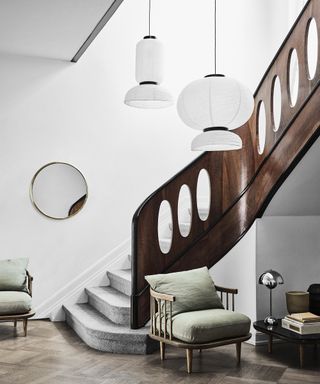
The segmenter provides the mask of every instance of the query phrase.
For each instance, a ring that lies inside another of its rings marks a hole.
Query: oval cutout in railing
[[[169,253],[172,244],[173,232],[173,225],[171,205],[167,200],[163,200],[159,208],[158,219],[158,239],[159,245],[161,252],[165,254]]]
[[[199,217],[202,221],[206,221],[209,215],[211,200],[211,186],[210,177],[206,169],[201,169],[201,170],[198,175],[197,186],[197,208]]]
[[[297,53],[296,49],[292,49],[290,52],[288,66],[289,66],[288,70],[289,76],[289,92],[291,107],[295,107],[298,98],[299,88],[299,65]]]
[[[318,35],[317,26],[316,22],[314,18],[311,18],[308,24],[307,31],[307,39],[306,44],[307,50],[306,54],[308,66],[308,77],[310,80],[313,79],[316,73],[318,61]]]
[[[272,107],[273,125],[273,129],[276,133],[277,132],[279,128],[281,120],[281,104],[282,100],[281,93],[281,88],[279,76],[275,76],[274,81],[273,79],[272,98]]]
[[[266,117],[265,106],[263,101],[260,101],[258,105],[257,116],[257,120],[256,118],[257,124],[257,136],[258,142],[257,146],[258,152],[260,155],[264,152],[266,137]]]
[[[190,188],[185,184],[180,188],[180,190],[178,200],[178,219],[179,229],[181,236],[186,237],[189,235],[191,229],[192,215],[192,204]]]

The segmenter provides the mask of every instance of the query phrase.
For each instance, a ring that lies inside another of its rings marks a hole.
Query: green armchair
[[[14,324],[14,328],[16,329],[18,320],[23,322],[24,336],[27,336],[27,331],[28,319],[36,314],[32,309],[32,286],[33,278],[27,270],[28,259],[22,258],[17,259],[7,260],[0,260],[0,322],[5,321],[12,321]]]
[[[226,288],[215,286],[206,267],[193,270],[168,274],[150,275],[145,277],[150,285],[150,315],[151,321],[150,338],[160,342],[160,356],[163,361],[165,357],[165,344],[186,349],[188,374],[192,372],[193,349],[201,350],[229,344],[236,344],[237,361],[240,365],[241,353],[241,343],[251,338],[249,331],[251,320],[243,314],[234,312],[234,296],[238,293],[237,289]],[[222,301],[225,294],[225,308]],[[220,298],[216,292],[220,292]],[[230,305],[232,310],[229,310]]]

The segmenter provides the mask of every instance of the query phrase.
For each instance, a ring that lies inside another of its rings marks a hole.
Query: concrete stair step
[[[100,287],[86,288],[85,290],[88,296],[88,303],[94,308],[113,322],[117,324],[128,325],[130,324],[130,298],[126,295],[115,289],[109,286],[105,287]]]
[[[95,349],[106,352],[132,354],[143,354],[150,353],[156,349],[158,343],[156,343],[148,337],[149,328],[145,327],[137,330],[132,330],[128,326],[116,324],[112,322],[91,306],[88,304],[76,304],[63,307],[66,314],[66,321],[86,344]]]
[[[131,294],[131,270],[129,269],[124,269],[120,270],[108,271],[107,273],[108,279],[109,277],[111,287],[121,292],[126,295],[130,296]]]

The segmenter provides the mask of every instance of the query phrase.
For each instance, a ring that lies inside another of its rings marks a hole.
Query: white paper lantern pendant
[[[159,84],[163,81],[164,55],[164,49],[162,43],[154,36],[150,34],[151,26],[150,17],[151,19],[151,1],[149,0],[149,34],[137,43],[136,48],[136,70],[135,77],[138,85],[129,90],[126,95],[124,100],[125,104],[133,107],[149,109],[156,108],[164,108],[173,105],[173,99],[170,93]]]
[[[242,126],[247,122],[252,114],[254,107],[254,100],[252,94],[249,89],[234,79],[216,73],[216,0],[214,2],[215,7],[214,60],[214,65],[215,73],[208,75],[201,79],[192,82],[185,87],[180,94],[178,99],[177,106],[178,113],[183,122],[190,127],[199,130],[204,131],[192,141],[191,149],[195,151],[213,151],[234,150],[242,148],[242,141],[239,136],[231,131]]]

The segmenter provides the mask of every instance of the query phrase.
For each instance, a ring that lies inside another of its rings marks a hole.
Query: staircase
[[[149,353],[156,349],[157,345],[148,337],[149,327],[143,327],[137,330],[132,330],[129,325],[130,321],[131,269],[123,269],[122,270],[108,271],[107,274],[110,282],[109,286],[86,288],[85,290],[88,297],[88,302],[83,304],[75,304],[62,307],[66,315],[66,321],[86,344],[95,349],[106,352],[133,354],[144,354]]]
[[[86,344],[95,349],[106,352],[130,354],[148,354],[159,348],[158,343],[148,337],[149,327],[145,326],[135,330],[130,328],[130,313],[131,281],[132,272],[130,268],[115,270],[105,272],[111,285],[107,286],[89,287],[84,289],[88,299],[87,303],[64,305],[63,307],[66,317],[66,322],[78,335]],[[161,227],[161,231],[163,235],[159,243],[163,252],[169,251],[171,244],[170,234],[172,233],[172,226],[167,224],[166,219],[169,213],[165,212],[164,219]],[[185,209],[186,213],[185,218],[187,222],[181,223],[181,231],[187,233],[190,228],[190,221],[191,212]],[[131,255],[124,261],[124,265],[131,264]],[[201,211],[203,215],[208,215],[203,207]]]
[[[320,61],[318,48],[316,71],[311,77],[308,59],[308,38],[310,22],[314,18],[319,38],[320,34],[320,0],[309,0],[272,61],[254,94],[255,106],[252,116],[248,122],[237,130],[243,142],[243,150],[224,152],[205,152],[170,179],[143,202],[134,215],[132,229],[132,283],[131,306],[131,327],[137,329],[143,326],[149,319],[149,291],[144,275],[173,272],[206,266],[210,268],[228,253],[243,237],[257,218],[261,216],[275,193],[320,134]],[[158,237],[159,212],[164,202],[172,208],[172,235],[167,247],[163,249]],[[180,191],[186,186],[189,190],[191,197],[191,214],[190,231],[186,237],[181,234],[181,225],[178,213]],[[211,193],[209,213],[204,215],[198,201],[198,181],[203,171],[209,175]],[[275,86],[280,81],[281,110],[280,123],[276,125],[274,102]],[[292,84],[297,85],[297,96],[294,95]],[[297,57],[298,64],[293,63],[293,57]],[[291,76],[297,68],[296,76]]]
[[[320,66],[319,53],[317,68],[313,78],[308,74],[307,51],[307,38],[310,21],[314,17],[320,38],[320,0],[309,0],[268,68],[255,93],[255,108],[250,121],[236,131],[242,137],[243,149],[238,151],[222,152],[205,152],[158,189],[142,203],[134,215],[132,225],[132,236],[131,269],[108,272],[110,287],[87,288],[88,303],[65,306],[67,322],[89,346],[100,350],[121,353],[147,353],[154,348],[147,336],[148,330],[145,326],[149,319],[149,291],[144,276],[150,274],[173,272],[195,268],[205,265],[210,268],[228,253],[246,233],[257,218],[261,217],[272,197],[320,134]],[[294,49],[298,56],[299,84],[297,100],[293,104],[290,95],[290,62]],[[209,175],[210,189],[210,204],[205,210],[198,201],[198,180],[203,169]],[[186,185],[190,192],[189,220],[181,220],[178,213],[180,192]],[[281,85],[281,114],[280,125],[276,128],[273,107],[274,84],[277,77]],[[165,201],[169,207],[172,219],[163,237],[159,230],[161,205]],[[262,102],[265,107],[266,137],[264,145],[260,142],[261,107]]]

